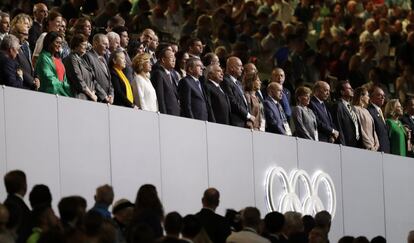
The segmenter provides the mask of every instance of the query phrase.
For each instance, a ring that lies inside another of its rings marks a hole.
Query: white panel
[[[152,184],[159,188],[161,184],[160,151],[158,113],[140,111],[138,112],[123,107],[111,106],[109,110],[110,114],[111,161],[112,181],[115,192],[115,200],[122,198],[126,198],[132,201],[135,201],[136,194],[139,187],[143,184]]]
[[[110,151],[109,140],[108,107],[104,104],[99,104],[71,98],[59,97],[58,103],[59,137],[61,169],[61,188],[62,196],[75,195],[83,196],[88,202],[88,208],[94,205],[93,197],[98,186],[105,184],[111,184],[110,170]]]
[[[167,115],[160,115],[161,151],[162,189],[161,193],[164,205],[165,212],[176,211],[185,214],[197,212],[201,207],[201,199],[203,191],[208,187],[207,160],[206,131],[205,123],[197,120],[185,119]]]
[[[343,196],[344,220],[344,234],[358,236],[363,235],[369,238],[379,235],[385,236],[384,202],[383,185],[382,154],[378,152],[372,152],[365,150],[352,148],[343,146],[341,147],[342,159]]]
[[[209,180],[209,186],[217,188],[220,192],[221,196],[218,212],[222,214],[229,208],[239,210],[247,206],[255,206],[254,193],[254,178],[252,146],[252,132],[249,130],[212,123],[207,123],[208,139]]]
[[[6,142],[5,133],[5,126],[4,105],[4,97],[3,90],[4,92],[4,87],[0,87],[0,178],[4,178],[3,177],[7,170],[6,161],[6,145],[5,140]],[[4,201],[6,197],[6,192],[4,186],[0,186],[0,202]]]
[[[304,170],[308,173],[310,177],[313,177],[314,173],[320,170],[328,174],[333,181],[336,194],[336,209],[329,236],[330,242],[337,242],[343,235],[343,222],[342,199],[342,182],[340,158],[340,149],[338,145],[331,144],[302,139],[297,139],[298,147],[298,154],[299,168]],[[327,187],[322,184],[318,192],[318,195],[322,200],[326,208],[330,200],[328,198],[326,191]]]
[[[27,174],[28,188],[28,194],[34,184],[46,184],[50,189],[54,199],[55,206],[60,197],[59,160],[58,137],[57,106],[56,96],[37,92],[11,88],[5,88],[4,92],[5,100],[6,132],[7,164],[7,170],[21,169]]]
[[[392,155],[384,154],[384,184],[386,213],[386,228],[387,242],[406,242],[407,240],[408,232],[414,229],[414,218],[411,216],[414,215],[414,196],[412,192],[412,186],[414,183],[413,170],[414,172],[414,162],[412,158],[406,158]]]
[[[269,133],[255,132],[253,134],[253,146],[254,162],[255,196],[256,206],[261,211],[263,218],[269,211],[267,206],[266,185],[266,177],[271,169],[275,167],[282,167],[286,172],[290,172],[292,169],[297,168],[297,162],[296,139],[291,137],[273,134]],[[276,203],[278,204],[283,192],[275,192]]]

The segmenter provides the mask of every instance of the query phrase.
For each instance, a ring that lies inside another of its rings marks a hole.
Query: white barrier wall
[[[5,125],[4,108],[4,89],[0,87],[0,175],[4,175],[7,170],[6,157],[6,145],[5,128],[4,123]],[[5,195],[6,193],[4,186],[0,188],[0,195]],[[3,199],[2,197],[0,200]]]
[[[287,175],[298,171],[308,175],[298,180],[298,185],[290,191],[303,203],[308,194],[306,188],[306,178],[310,180],[321,171],[327,173],[333,181],[333,189],[322,185],[313,193],[327,206],[334,190],[336,197],[336,209],[330,236],[331,242],[336,242],[343,235],[365,235],[371,238],[377,235],[386,235],[388,242],[404,242],[409,230],[414,229],[414,196],[410,190],[414,180],[410,173],[414,170],[413,160],[406,158],[277,135],[194,120],[147,112],[28,91],[1,87],[0,92],[0,176],[13,169],[22,169],[27,173],[29,190],[36,184],[48,184],[53,194],[55,207],[60,197],[76,194],[85,197],[91,208],[96,187],[107,183],[113,185],[116,199],[125,198],[134,201],[139,186],[148,183],[156,185],[166,212],[174,210],[184,214],[197,212],[201,207],[202,192],[209,186],[217,187],[221,193],[221,203],[217,212],[224,213],[227,208],[240,209],[246,206],[257,206],[264,216],[268,211],[269,194],[274,200],[273,205],[278,207],[282,195],[286,193],[286,183],[276,176],[272,185],[274,190],[266,194],[266,181],[270,169],[281,166]],[[0,186],[0,201],[6,198],[4,186]]]

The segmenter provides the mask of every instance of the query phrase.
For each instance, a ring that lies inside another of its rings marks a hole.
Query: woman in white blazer
[[[133,58],[132,65],[135,73],[134,75],[134,79],[132,82],[132,89],[134,98],[134,102],[140,109],[149,111],[158,112],[158,105],[156,93],[154,88],[150,80],[151,63],[150,60],[151,56],[147,53],[142,53],[137,55]]]

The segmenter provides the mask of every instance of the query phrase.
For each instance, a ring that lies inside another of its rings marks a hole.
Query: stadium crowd
[[[328,211],[319,211],[314,217],[291,211],[283,214],[279,212],[269,212],[262,218],[259,210],[255,207],[247,207],[238,212],[228,208],[224,217],[216,213],[220,200],[220,192],[214,188],[209,188],[205,190],[201,200],[202,208],[199,212],[182,217],[178,212],[172,212],[165,214],[155,186],[148,184],[142,185],[137,192],[135,204],[126,199],[120,199],[113,203],[115,197],[113,188],[108,185],[99,186],[94,197],[95,204],[88,210],[87,201],[81,196],[68,196],[61,199],[57,204],[60,218],[58,218],[52,207],[52,196],[48,187],[42,184],[34,185],[28,196],[31,208],[23,201],[27,190],[27,184],[25,172],[18,170],[8,171],[4,178],[4,184],[8,195],[3,204],[0,204],[0,242],[5,243],[155,243],[307,243],[328,243],[329,234],[332,218]],[[386,239],[381,236],[374,237],[370,242],[366,237],[343,236],[337,243],[386,243]],[[414,230],[408,234],[407,243],[414,243]],[[112,207],[112,213],[108,210]]]
[[[205,0],[183,1],[178,0],[100,1],[69,0],[64,1],[43,1],[8,1],[4,1],[0,19],[0,84],[99,102],[247,128],[405,156],[413,156],[414,108],[414,14],[409,0],[343,0],[339,1],[325,0],[221,0],[209,1]]]

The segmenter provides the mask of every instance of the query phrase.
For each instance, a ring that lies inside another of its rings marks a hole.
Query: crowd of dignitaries
[[[52,206],[52,195],[48,186],[41,184],[34,185],[28,194],[30,205],[27,205],[24,199],[28,191],[26,174],[19,170],[11,170],[4,176],[4,183],[7,194],[3,204],[0,203],[0,243],[161,243],[285,243],[289,242],[300,243],[328,243],[330,228],[333,220],[329,212],[325,211],[317,212],[314,217],[291,211],[283,213],[275,211],[267,213],[264,217],[258,208],[249,206],[237,211],[233,209],[227,209],[224,217],[216,211],[220,204],[220,192],[215,188],[209,188],[205,190],[201,198],[201,209],[193,214],[189,214],[183,217],[176,211],[165,213],[155,185],[145,184],[139,187],[134,204],[126,198],[114,200],[116,195],[112,186],[106,184],[98,187],[94,196],[94,205],[87,205],[87,201],[84,197],[76,195],[61,198],[57,204],[58,214]],[[337,243],[385,243],[386,239],[380,236],[375,237],[370,241],[365,237],[344,236]],[[410,231],[407,242],[412,243],[414,234]]]
[[[256,50],[257,35],[253,38],[251,22],[256,17],[246,14],[243,21],[235,17],[227,21],[238,23],[242,31],[238,38],[249,45],[240,47],[237,41],[229,47],[218,40],[213,45],[210,12],[202,14],[198,17],[192,32],[179,34],[179,42],[171,39],[176,33],[164,33],[153,18],[151,28],[143,28],[130,39],[131,31],[125,26],[132,26],[125,21],[129,15],[110,14],[110,7],[119,7],[111,1],[98,17],[92,18],[81,15],[65,20],[68,12],[56,7],[49,11],[46,3],[36,3],[33,7],[33,16],[20,12],[11,17],[7,12],[0,13],[0,84],[92,101],[212,122],[331,143],[406,156],[413,154],[411,143],[414,124],[414,105],[409,90],[412,85],[411,56],[404,55],[405,51],[398,52],[396,71],[401,71],[393,86],[381,79],[380,74],[388,77],[385,72],[391,59],[383,50],[375,38],[369,41],[373,31],[378,30],[381,35],[386,35],[387,19],[378,18],[379,27],[373,26],[375,19],[368,18],[359,40],[360,49],[351,43],[351,33],[343,40],[347,47],[336,50],[337,56],[330,56],[326,48],[334,42],[322,34],[316,43],[317,54],[306,37],[312,33],[304,27],[298,11],[297,19],[290,21],[269,22],[269,38],[262,37],[262,49]],[[401,48],[409,52],[414,38],[414,32],[407,27],[406,37],[407,41]],[[394,96],[404,100],[405,112],[398,99],[386,99],[391,93],[391,86],[395,88]],[[163,1],[154,4],[154,13],[165,11]],[[106,19],[106,24],[98,29],[92,27],[100,21]],[[74,10],[83,4],[70,1]],[[318,57],[325,66],[319,67],[315,61]],[[377,60],[384,65],[383,69],[374,65]],[[264,50],[267,44],[274,46],[274,50]],[[272,10],[273,0],[265,4]],[[364,78],[363,70],[368,72],[368,79]],[[284,45],[276,45],[277,40]],[[268,70],[270,75],[262,75]]]

